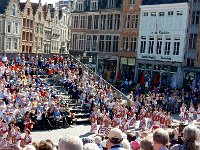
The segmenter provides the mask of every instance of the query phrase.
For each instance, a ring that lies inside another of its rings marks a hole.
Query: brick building
[[[135,72],[135,65],[137,53],[136,54],[137,48],[138,39],[139,31],[139,24],[140,10],[141,0],[123,0],[122,15],[122,17],[121,22],[122,20],[120,35],[120,50],[118,53],[119,57],[120,69],[120,75],[122,80],[128,79],[129,80],[134,80]]]
[[[32,53],[33,51],[33,44],[34,40],[33,38],[34,30],[34,26],[33,22],[34,18],[33,13],[32,5],[30,1],[31,0],[27,0],[26,3],[20,3],[20,7],[22,14],[21,21],[22,25],[21,32],[22,32],[21,37],[21,45],[20,43],[21,48],[21,52],[26,53]]]
[[[110,80],[115,79],[117,74],[118,66],[119,63],[118,56],[120,36],[121,16],[122,0],[77,0],[76,5],[76,9],[72,13],[71,45],[71,49],[70,53],[76,56],[85,63],[90,63],[89,67],[98,72],[96,73],[102,74],[105,79]]]

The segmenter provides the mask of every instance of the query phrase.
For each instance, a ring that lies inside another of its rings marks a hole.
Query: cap
[[[115,143],[114,144],[117,142],[121,142],[123,139],[122,131],[121,130],[117,128],[113,128],[110,132],[108,136],[109,140],[110,138],[111,143]]]
[[[132,149],[140,149],[140,143],[137,141],[133,141],[129,144],[131,144]]]

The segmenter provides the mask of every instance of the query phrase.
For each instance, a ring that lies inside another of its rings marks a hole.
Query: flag
[[[145,85],[145,79],[143,71],[142,73],[140,83],[141,85]]]

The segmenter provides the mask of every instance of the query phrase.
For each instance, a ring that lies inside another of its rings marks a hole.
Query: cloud
[[[53,4],[56,5],[54,4],[60,0],[41,0],[42,4],[45,4],[46,2],[50,4]],[[32,2],[38,3],[40,1],[38,0],[29,0]],[[20,2],[26,2],[26,0],[20,0]]]

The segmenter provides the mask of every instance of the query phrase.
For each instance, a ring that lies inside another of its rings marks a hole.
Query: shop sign
[[[166,31],[154,31],[156,32],[151,32],[151,34],[170,34],[170,32]]]
[[[135,58],[128,58],[128,65],[133,66],[135,65]]]
[[[172,60],[172,58],[168,57],[161,56],[161,59],[164,60]]]
[[[121,63],[122,65],[125,64],[127,65],[127,58],[122,57],[121,59]]]
[[[154,56],[150,56],[142,55],[141,58],[146,59],[156,59],[156,57]]]

